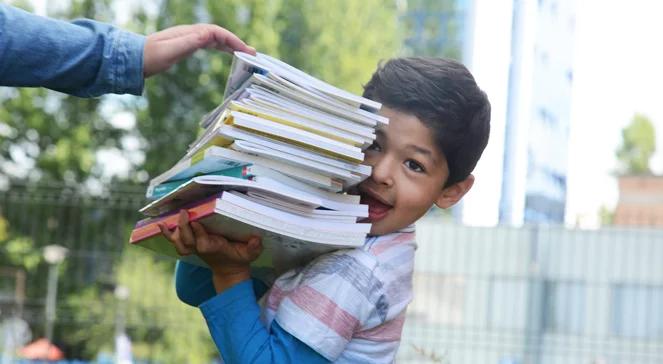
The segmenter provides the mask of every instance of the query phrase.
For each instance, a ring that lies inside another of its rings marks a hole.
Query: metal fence
[[[415,277],[415,299],[409,307],[398,363],[469,363],[522,364],[539,363],[628,364],[663,363],[663,231],[652,229],[606,229],[595,231],[568,230],[560,227],[474,228],[448,224],[434,218],[425,218],[417,226],[418,247]],[[64,349],[68,358],[90,360],[113,353],[116,333],[126,331],[133,341],[134,357],[145,362],[176,363],[210,363],[216,353],[199,313],[176,300],[172,282],[173,261],[126,245],[130,229],[140,216],[136,210],[144,204],[141,190],[108,190],[93,195],[61,187],[14,186],[0,193],[0,317],[5,334],[19,326],[7,324],[17,317],[27,323],[32,338],[46,336],[52,322],[53,341]],[[41,257],[41,247],[55,243],[70,249],[66,258],[58,267],[57,302],[53,321],[46,311],[49,267]]]

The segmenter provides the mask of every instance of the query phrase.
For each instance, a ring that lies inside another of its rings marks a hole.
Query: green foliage
[[[355,1],[351,0],[342,0],[331,2],[296,0],[288,1],[281,15],[281,20],[289,26],[283,33],[280,53],[283,60],[332,84],[356,93],[362,93],[362,83],[367,82],[380,60],[390,58],[395,56],[401,42],[397,28],[398,24],[395,3],[376,0]]]
[[[200,311],[181,302],[175,295],[173,275],[174,260],[157,260],[154,254],[138,247],[128,247],[125,251],[121,262],[117,268],[116,281],[129,289],[130,294],[127,304],[127,324],[129,335],[133,340],[135,348],[134,352],[137,358],[149,358],[154,361],[165,363],[209,363],[214,356],[218,355]],[[149,280],[136,278],[149,276]]]
[[[72,321],[78,325],[64,327],[59,337],[79,358],[92,359],[101,351],[112,352],[117,323],[121,316],[124,320],[127,332],[131,340],[135,359],[148,359],[154,362],[167,363],[208,363],[217,354],[199,310],[188,306],[178,300],[174,293],[173,274],[174,261],[158,261],[153,254],[136,247],[127,247],[115,268],[115,275],[109,280],[115,283],[110,285],[99,284],[88,287],[67,297],[65,305],[73,316]],[[115,284],[127,287],[130,293],[126,302],[121,301],[114,295],[113,288]]]
[[[464,10],[461,8],[462,2],[455,0],[409,0],[401,16],[403,32],[409,36],[405,39],[405,54],[410,55],[439,57],[440,56],[449,57],[461,61],[462,53],[462,40],[463,24],[459,22],[460,16]]]
[[[614,224],[614,221],[615,211],[611,209],[606,206],[601,206],[599,210],[599,217],[601,226],[610,226]]]
[[[41,260],[41,256],[38,250],[34,250],[32,238],[15,234],[10,231],[8,221],[0,214],[0,266],[6,266],[21,267],[29,272],[34,271]]]
[[[119,256],[113,255],[124,242],[127,221],[135,217],[121,216],[122,207],[92,208],[84,198],[76,197],[77,187],[100,178],[104,168],[98,168],[97,153],[106,148],[123,149],[123,139],[128,136],[140,136],[144,161],[133,170],[126,182],[143,183],[146,175],[154,176],[169,168],[181,155],[199,131],[198,120],[221,102],[231,57],[216,51],[200,51],[168,72],[147,80],[143,98],[135,98],[123,105],[115,98],[81,99],[42,89],[4,89],[0,93],[0,174],[11,177],[11,193],[21,192],[25,200],[7,203],[5,218],[0,220],[0,265],[18,265],[33,273],[27,297],[38,299],[43,298],[46,266],[41,263],[40,246],[54,241],[66,245],[80,255],[68,258],[62,276],[85,281],[61,280],[56,335],[74,358],[93,359],[99,351],[112,351],[116,316],[123,308],[108,287],[117,283],[130,287],[131,296],[126,304],[127,331],[133,342],[135,357],[166,363],[206,363],[217,354],[199,311],[180,303],[173,293],[172,262],[155,261],[151,254],[130,249]],[[331,2],[298,0],[230,0],[212,1],[163,0],[156,16],[139,9],[127,26],[133,31],[148,33],[174,25],[201,22],[216,23],[228,28],[259,51],[275,56],[336,86],[359,93],[380,60],[395,56],[401,42],[397,28],[398,16],[393,2],[340,0]],[[56,17],[66,19],[84,17],[113,22],[112,0],[71,0]],[[58,197],[37,195],[38,189],[20,188],[12,182],[26,180],[43,184],[62,181],[70,187]],[[125,130],[110,124],[109,104],[136,114],[136,130]],[[111,255],[99,260],[97,250]],[[11,213],[18,205],[23,213]]]
[[[137,112],[138,130],[146,142],[144,150],[146,156],[144,168],[150,176],[154,176],[169,168],[178,160],[195,137],[199,129],[198,122],[204,114],[222,102],[223,91],[231,57],[214,51],[196,53],[193,57],[176,65],[168,72],[147,80],[144,94],[148,104]],[[164,2],[159,15],[154,21],[154,28],[161,29],[178,24],[185,24],[203,21],[219,23],[233,30],[235,9],[240,5],[230,3],[214,4],[208,12],[205,19],[199,19],[199,15],[194,13],[194,8],[189,1],[172,0]],[[211,11],[216,10],[219,14],[215,17]]]
[[[153,28],[162,29],[171,25],[201,21],[219,24],[232,31],[259,51],[278,57],[337,86],[359,93],[363,82],[367,81],[380,59],[394,56],[400,43],[397,30],[396,10],[393,4],[375,0],[356,1],[344,0],[330,2],[295,0],[245,0],[207,1],[205,9],[195,12],[190,2],[183,0],[165,1]],[[198,52],[194,57],[175,66],[171,71],[148,80],[145,94],[149,104],[138,111],[138,129],[146,141],[144,169],[152,176],[163,172],[179,159],[199,130],[198,123],[202,116],[221,102],[231,58],[216,52]],[[353,16],[349,14],[363,14],[366,16]]]
[[[93,168],[96,158],[96,152],[102,148],[120,147],[121,139],[127,132],[111,125],[107,119],[108,115],[101,112],[102,99],[82,99],[39,88],[6,89],[0,96],[0,120],[4,123],[0,127],[0,173],[14,180],[24,180],[53,182],[57,181],[74,185],[99,176],[100,171]],[[88,17],[102,20],[112,20],[108,1],[75,0],[64,14],[52,14],[64,18]]]
[[[654,126],[651,121],[647,116],[640,114],[636,114],[629,125],[622,130],[622,143],[616,154],[619,165],[619,173],[627,175],[650,174],[651,172],[649,162],[656,149],[656,139]]]
[[[102,149],[123,149],[122,140],[129,135],[140,134],[145,155],[144,163],[131,172],[129,181],[144,183],[145,174],[153,176],[167,169],[179,158],[198,132],[198,120],[221,102],[231,56],[212,51],[197,53],[168,72],[146,81],[145,100],[123,106],[133,109],[137,117],[137,131],[129,131],[113,126],[109,121],[110,113],[101,111],[109,102],[107,98],[81,99],[42,89],[13,89],[3,97],[0,118],[5,124],[0,130],[0,159],[3,173],[18,180],[28,178],[34,181],[59,181],[76,184],[100,178],[103,168],[95,168],[97,152]],[[193,2],[183,0],[166,0],[155,19],[140,10],[130,25],[133,30],[147,33],[173,25],[200,22],[209,22],[223,25],[262,52],[278,57],[337,86],[359,93],[380,60],[394,56],[400,45],[397,14],[394,3],[377,0],[356,1],[344,0],[330,2],[295,0],[236,0]],[[113,21],[112,1],[73,0],[65,11],[54,15],[61,18],[89,17],[104,21]],[[19,174],[10,174],[7,165],[14,171],[18,166]]]

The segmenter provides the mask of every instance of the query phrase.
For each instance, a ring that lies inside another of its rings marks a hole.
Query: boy
[[[226,363],[342,363],[392,363],[398,348],[407,305],[412,299],[412,279],[415,245],[413,224],[434,205],[443,208],[451,207],[469,191],[475,181],[471,173],[488,141],[490,113],[490,104],[466,68],[455,61],[429,58],[402,58],[391,60],[379,68],[365,87],[364,96],[383,103],[381,114],[390,118],[389,124],[376,132],[376,142],[365,151],[365,163],[373,167],[372,176],[357,186],[353,192],[361,195],[361,202],[369,206],[369,220],[372,224],[371,232],[362,248],[341,250],[321,256],[303,267],[289,271],[277,279],[261,301],[262,309],[255,300],[267,289],[250,280],[249,265],[260,253],[260,239],[255,237],[246,242],[229,242],[221,236],[208,235],[200,224],[188,222],[186,213],[181,213],[179,226],[172,233],[162,227],[162,231],[182,255],[196,253],[209,264],[213,271],[179,262],[177,270],[177,292],[181,300],[201,308],[213,337]]]

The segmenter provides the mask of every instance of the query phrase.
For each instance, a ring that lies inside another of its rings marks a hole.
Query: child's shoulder
[[[309,271],[318,271],[339,273],[344,272],[353,276],[363,276],[390,280],[386,277],[394,275],[394,266],[398,266],[400,270],[413,270],[414,256],[416,248],[414,228],[400,230],[393,233],[377,236],[368,236],[363,246],[356,248],[339,250],[322,256],[314,261],[307,267]]]
[[[415,230],[414,225],[412,225],[392,233],[383,235],[373,236],[368,236],[364,244],[360,249],[378,258],[388,256],[391,254],[402,254],[405,252],[411,252],[413,253],[416,248]]]

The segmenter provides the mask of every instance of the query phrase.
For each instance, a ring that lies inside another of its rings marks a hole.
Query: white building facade
[[[566,198],[567,157],[573,71],[573,40],[575,23],[574,0],[507,0],[499,1],[475,0],[472,7],[471,20],[473,27],[467,38],[469,51],[467,61],[479,84],[488,94],[493,108],[492,117],[491,140],[475,172],[478,181],[463,205],[462,220],[465,224],[488,226],[497,224],[520,225],[524,223],[563,223]]]

